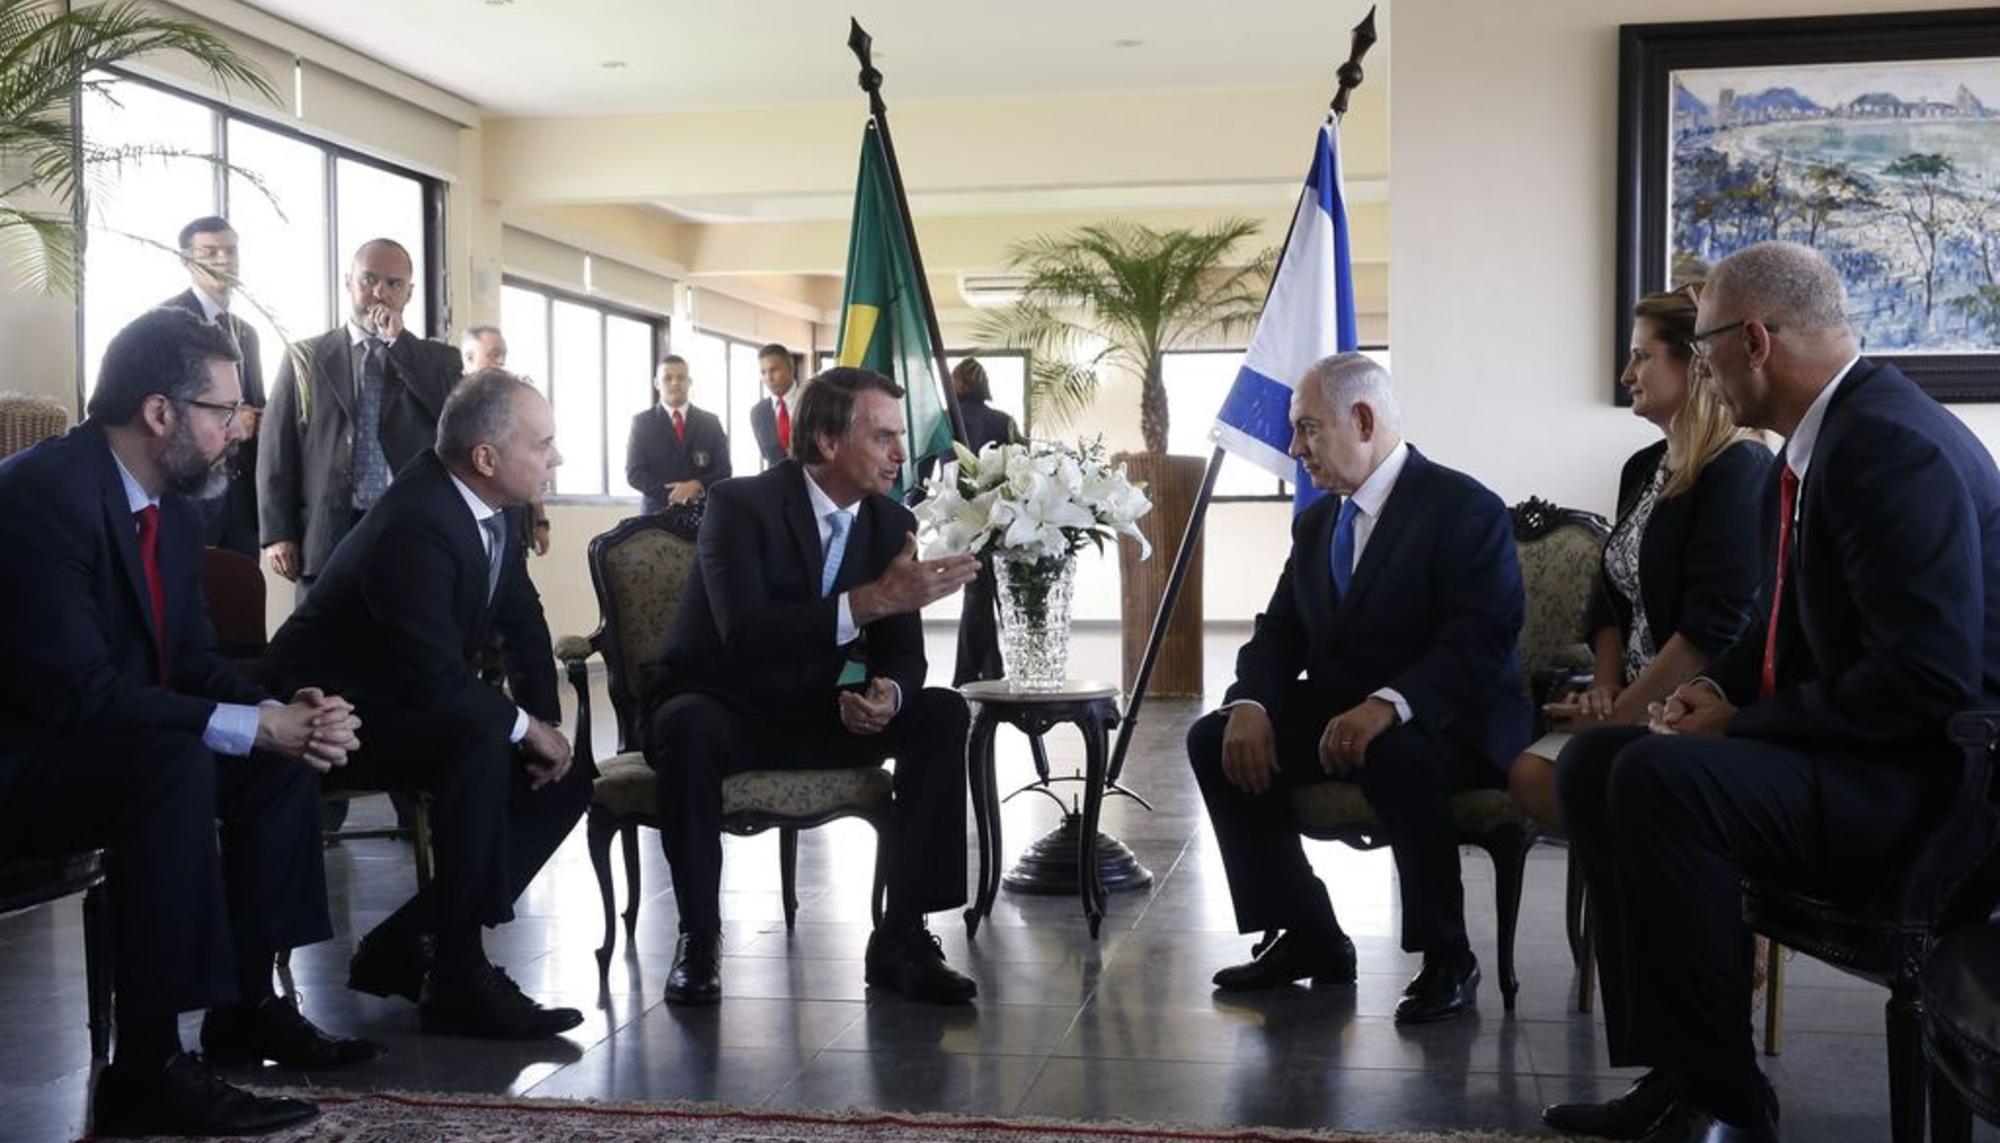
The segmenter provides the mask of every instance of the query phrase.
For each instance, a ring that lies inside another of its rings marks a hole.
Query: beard
[[[192,438],[186,419],[182,419],[161,458],[161,464],[168,478],[170,491],[198,500],[207,500],[220,496],[227,490],[230,481],[229,470],[239,447],[233,442],[212,460],[203,456],[200,448]]]

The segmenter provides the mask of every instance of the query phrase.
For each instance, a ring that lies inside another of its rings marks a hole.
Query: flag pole
[[[1225,453],[1219,444],[1211,454],[1170,574],[1121,722],[1107,770],[1108,780],[1115,783],[1121,773],[1143,700],[1188,570],[1191,565]],[[1350,57],[1336,70],[1337,89],[1329,105],[1328,118],[1337,123],[1346,113],[1350,93],[1364,78],[1361,60],[1377,40],[1375,28],[1375,9],[1372,5],[1365,18],[1352,29]],[[1298,218],[1296,209],[1277,260],[1273,265],[1266,300],[1267,304]]]
[[[922,258],[915,234],[912,215],[888,123],[886,109],[880,90],[884,76],[872,63],[872,37],[851,17],[848,45],[861,65],[858,82],[870,100],[870,128],[877,132],[884,151],[899,214],[915,270],[935,362],[954,439],[961,443],[968,441],[962,414],[945,356],[945,346]]]

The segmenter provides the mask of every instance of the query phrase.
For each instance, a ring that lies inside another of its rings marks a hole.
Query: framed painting
[[[1849,315],[1869,356],[1890,359],[1940,401],[2000,401],[2000,8],[1853,16],[1627,25],[1620,34],[1616,358],[1622,371],[1635,301],[1645,293],[1682,284],[1736,249],[1772,238],[1816,247],[1840,272],[1847,285]]]

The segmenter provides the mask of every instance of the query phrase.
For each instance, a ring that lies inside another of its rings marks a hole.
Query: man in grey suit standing
[[[258,481],[263,552],[277,574],[309,588],[341,539],[384,492],[396,472],[432,445],[442,404],[462,373],[461,357],[453,347],[421,338],[405,330],[403,312],[412,292],[413,263],[406,249],[392,239],[376,238],[358,247],[344,282],[351,302],[349,318],[340,327],[299,344],[279,370],[259,440]]]
[[[257,330],[231,310],[232,295],[239,282],[239,237],[224,217],[210,216],[191,221],[178,233],[177,246],[190,274],[191,288],[161,303],[192,314],[202,321],[225,330],[241,354],[237,367],[244,404],[239,413],[246,435],[228,469],[229,487],[221,496],[198,502],[205,521],[204,543],[209,546],[224,547],[255,558],[259,549],[259,522],[256,491],[256,462],[259,425],[266,398]]]

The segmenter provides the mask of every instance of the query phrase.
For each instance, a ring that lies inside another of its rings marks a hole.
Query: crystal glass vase
[[[1069,651],[1071,602],[1075,563],[1073,556],[1021,560],[996,552],[994,562],[999,607],[1001,652],[1007,681],[1017,690],[1058,690],[1066,681]]]

